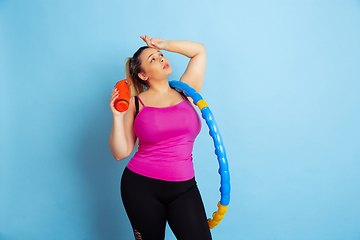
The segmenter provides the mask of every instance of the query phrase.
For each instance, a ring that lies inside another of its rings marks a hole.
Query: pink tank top
[[[127,167],[134,172],[147,177],[168,181],[185,181],[194,177],[194,171],[192,159],[192,155],[193,145],[196,137],[199,133],[201,129],[201,121],[195,109],[189,101],[185,100],[175,105],[168,107],[160,108],[145,106],[139,97],[139,99],[143,107],[134,120],[134,131],[139,140],[139,145],[138,150],[128,164]]]

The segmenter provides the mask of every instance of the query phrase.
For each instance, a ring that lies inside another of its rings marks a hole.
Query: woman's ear
[[[140,72],[142,73],[138,73],[138,77],[144,81],[148,80],[148,78],[145,74],[144,72]]]

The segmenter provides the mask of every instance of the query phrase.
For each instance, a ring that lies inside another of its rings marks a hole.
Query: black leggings
[[[125,167],[121,182],[121,195],[124,206],[134,231],[135,239],[150,240],[164,240],[165,234],[166,220],[178,240],[212,240],[202,200],[194,178],[188,181],[176,182],[164,181],[146,177],[135,173]]]

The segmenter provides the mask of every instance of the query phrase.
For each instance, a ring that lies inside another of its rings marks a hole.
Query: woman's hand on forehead
[[[155,48],[159,50],[166,50],[167,46],[167,42],[163,39],[157,38],[151,38],[147,36],[147,34],[144,35],[146,36],[140,36],[146,44],[150,47]]]

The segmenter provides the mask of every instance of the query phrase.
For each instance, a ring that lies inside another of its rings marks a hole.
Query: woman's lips
[[[165,69],[169,68],[169,64],[165,64],[163,68],[164,69]]]

